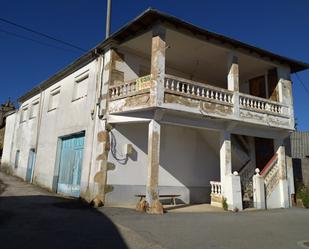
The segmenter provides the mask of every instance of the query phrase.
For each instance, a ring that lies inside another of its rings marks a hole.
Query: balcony
[[[211,117],[232,120],[242,121],[250,123],[282,128],[293,129],[291,120],[292,118],[290,106],[271,100],[233,91],[186,79],[166,74],[164,77],[164,97],[162,105],[159,107],[171,110],[196,114]],[[138,110],[142,110],[157,107],[151,100],[151,76],[148,75],[129,82],[110,87],[109,92],[110,101],[109,106],[109,113],[113,114],[130,112]]]

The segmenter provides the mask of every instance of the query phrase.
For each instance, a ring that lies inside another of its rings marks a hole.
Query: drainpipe
[[[96,102],[94,107],[92,119],[93,119],[92,134],[92,147],[90,157],[90,162],[88,175],[87,188],[89,191],[91,173],[93,161],[93,154],[94,146],[96,131],[96,124],[98,119],[100,119],[101,105],[101,101],[102,89],[103,81],[104,61],[104,55],[99,53],[96,49],[94,54],[98,55],[99,64],[97,68],[96,79],[96,87],[95,94]]]
[[[43,95],[43,91],[41,87],[39,86],[40,97],[39,104],[39,110],[37,118],[36,140],[35,145],[35,154],[37,154],[38,145],[40,132],[41,128],[42,115],[43,111],[45,95]],[[33,170],[31,182],[32,184],[35,175],[35,171],[37,162],[37,160],[35,160],[33,168]]]

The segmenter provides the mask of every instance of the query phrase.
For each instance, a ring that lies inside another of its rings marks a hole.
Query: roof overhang
[[[293,73],[304,70],[309,68],[309,64],[288,58],[242,42],[201,28],[177,18],[154,9],[150,8],[145,11],[140,15],[125,25],[107,39],[102,42],[85,54],[66,67],[25,94],[18,99],[19,102],[23,102],[43,90],[80,68],[94,59],[107,48],[111,46],[111,44],[124,42],[150,30],[154,24],[161,23],[162,25],[166,25],[182,32],[186,32],[199,38],[202,39],[229,47],[234,50],[239,50],[242,52],[255,56],[259,56],[262,58],[285,65],[287,65],[291,68],[291,72]]]

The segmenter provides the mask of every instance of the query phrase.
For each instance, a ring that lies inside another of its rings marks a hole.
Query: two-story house
[[[294,189],[292,169],[282,141],[294,130],[294,115],[290,74],[309,68],[308,64],[289,59],[221,35],[205,30],[153,9],[149,9],[120,29],[96,47],[56,74],[19,98],[20,106],[19,110],[7,118],[4,153],[2,163],[12,168],[15,174],[29,181],[66,195],[77,196],[96,203],[136,203],[138,194],[145,194],[150,213],[161,212],[160,195],[168,194],[179,195],[177,203],[208,203],[219,206],[225,200],[230,210],[253,206],[263,208],[289,207]]]

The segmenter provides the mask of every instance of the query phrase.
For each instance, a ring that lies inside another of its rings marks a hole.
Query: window
[[[19,160],[20,150],[17,150],[16,153],[15,158],[15,162],[14,167],[15,169],[18,168],[19,164]]]
[[[51,91],[49,98],[49,102],[48,111],[51,111],[57,109],[59,106],[60,89],[60,87],[57,88]]]
[[[31,106],[30,113],[30,119],[37,117],[39,109],[39,102],[37,99],[35,102],[34,100]]]
[[[22,107],[20,119],[20,123],[25,122],[27,119],[28,110],[28,106],[23,106],[25,107]]]
[[[75,78],[75,80],[73,92],[73,101],[79,99],[83,98],[83,97],[87,96],[88,83],[89,77],[89,72],[87,71]]]

